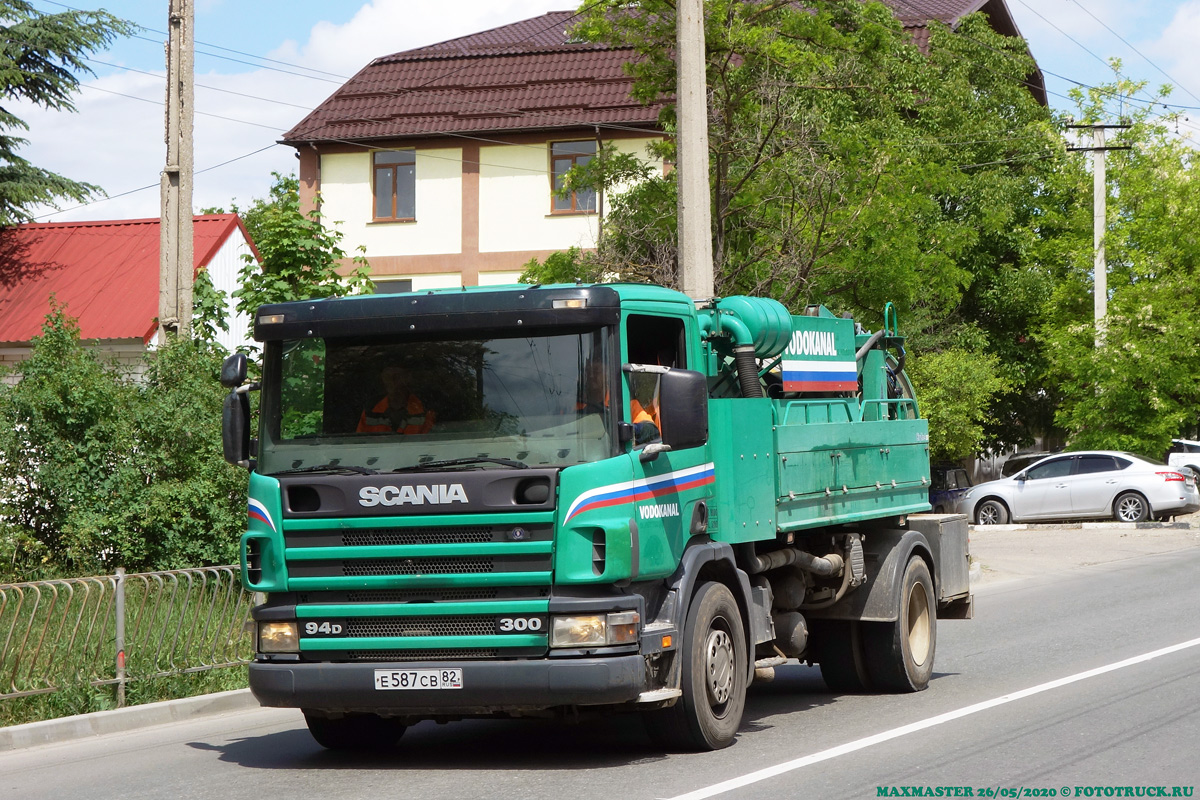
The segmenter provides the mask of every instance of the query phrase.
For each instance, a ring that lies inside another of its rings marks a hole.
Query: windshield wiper
[[[448,467],[471,465],[487,463],[492,463],[510,467],[525,469],[530,467],[526,464],[512,459],[494,457],[469,457],[456,459],[435,461],[429,461],[391,470],[394,473],[423,471],[429,469],[440,469]]]
[[[275,475],[322,472],[337,473],[348,473],[366,475],[377,475],[379,471],[371,468],[355,465],[347,465],[336,463],[328,463],[319,465],[281,470],[270,474]]]

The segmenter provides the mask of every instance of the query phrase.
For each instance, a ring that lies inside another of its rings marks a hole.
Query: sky
[[[195,55],[194,208],[242,206],[268,194],[272,172],[293,173],[297,166],[295,149],[276,144],[283,134],[373,58],[438,42],[577,5],[569,0],[340,0],[195,0]],[[24,103],[6,105],[30,125],[22,155],[38,166],[102,187],[110,198],[82,206],[65,200],[60,211],[50,208],[36,210],[39,221],[146,218],[159,216],[159,175],[164,163],[164,50],[168,0],[110,0],[106,2],[30,0],[37,10],[52,14],[68,8],[101,8],[141,26],[143,30],[90,57],[93,76],[85,76],[75,102],[77,113],[47,112]],[[1005,0],[1045,75],[1051,107],[1067,113],[1072,107],[1066,93],[1073,84],[1097,85],[1113,78],[1107,59],[1121,57],[1125,76],[1149,82],[1152,92],[1167,82],[1177,87],[1168,102],[1179,105],[1181,134],[1200,131],[1200,0]]]

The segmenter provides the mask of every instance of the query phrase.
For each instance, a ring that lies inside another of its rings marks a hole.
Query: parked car
[[[929,494],[929,500],[933,513],[941,514],[946,513],[960,513],[962,498],[972,485],[966,470],[960,467],[952,465],[936,465],[931,466],[931,486]]]
[[[1167,457],[1167,462],[1170,466],[1179,467],[1188,467],[1200,478],[1200,441],[1181,439],[1173,439]]]
[[[1002,478],[1011,476],[1042,459],[1053,454],[1049,452],[1038,452],[1036,453],[1020,453],[1014,454],[1009,457],[1001,464],[1000,475]]]
[[[1167,518],[1200,510],[1200,495],[1194,474],[1186,468],[1173,468],[1159,461],[1125,452],[1105,451],[1065,452],[1046,457],[1012,476],[976,485],[965,494],[962,511],[976,524],[1003,524],[1011,521],[1107,518],[1128,522]]]

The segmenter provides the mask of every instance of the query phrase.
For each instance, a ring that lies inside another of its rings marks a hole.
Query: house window
[[[374,220],[415,220],[415,150],[391,150],[373,152],[374,186]]]
[[[588,189],[582,189],[563,195],[558,193],[562,187],[565,174],[574,166],[586,164],[594,158],[596,153],[596,142],[592,140],[584,141],[551,143],[551,161],[553,189],[552,202],[552,213],[594,213],[596,209],[596,191]]]

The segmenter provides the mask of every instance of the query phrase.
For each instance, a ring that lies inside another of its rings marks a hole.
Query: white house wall
[[[372,222],[372,164],[370,152],[322,155],[320,192],[325,224],[334,224],[343,236],[341,247],[349,256],[357,255],[361,245],[370,257],[430,255],[460,252],[462,239],[462,151],[458,147],[416,151],[416,222]]]
[[[231,294],[241,286],[237,276],[245,263],[242,255],[252,255],[252,251],[240,228],[235,228],[208,264],[204,265],[215,288],[226,295],[226,321],[229,327],[229,332],[218,331],[217,341],[227,350],[232,351],[250,342],[252,338],[250,317],[235,312],[236,300]]]

